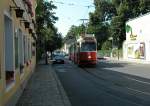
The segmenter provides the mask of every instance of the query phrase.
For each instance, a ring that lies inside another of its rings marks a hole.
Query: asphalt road
[[[81,68],[74,64],[68,60],[66,60],[65,64],[59,64],[53,65],[54,68],[66,92],[72,105],[73,106],[150,106],[150,79],[144,78],[138,76],[134,76],[129,74],[127,74],[129,70],[135,73],[143,70],[149,70],[150,66],[148,65],[130,64],[121,62],[99,61],[96,67],[83,67]]]

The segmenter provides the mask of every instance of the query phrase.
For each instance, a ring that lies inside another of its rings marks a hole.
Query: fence
[[[118,58],[122,58],[123,56],[122,48],[121,50],[120,48],[118,52],[118,49],[114,49],[112,50],[98,50],[98,56],[99,58],[108,57]]]

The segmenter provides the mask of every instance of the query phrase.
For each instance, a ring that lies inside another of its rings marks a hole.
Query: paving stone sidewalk
[[[35,70],[35,71],[32,76],[28,82],[28,83],[24,90],[22,95],[18,101],[17,105],[15,106],[71,106],[71,105],[68,98],[65,93],[63,88],[55,72],[52,68],[51,65],[47,65],[41,64],[44,62],[40,62],[42,63],[38,64]]]

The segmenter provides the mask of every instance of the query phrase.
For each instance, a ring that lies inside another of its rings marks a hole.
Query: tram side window
[[[81,46],[81,51],[96,51],[96,43],[92,42],[87,42],[89,43],[86,42],[84,43],[82,43]]]

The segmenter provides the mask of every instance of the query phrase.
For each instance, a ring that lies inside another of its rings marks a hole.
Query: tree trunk
[[[51,60],[53,60],[53,51],[50,51],[51,55]]]
[[[48,55],[46,51],[45,53],[45,63],[47,66],[48,62]]]

